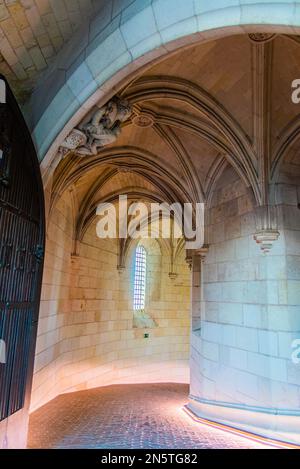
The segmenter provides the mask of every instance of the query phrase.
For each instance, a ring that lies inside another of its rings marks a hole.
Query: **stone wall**
[[[300,366],[292,362],[292,340],[300,337],[300,219],[298,206],[299,190],[296,183],[287,185],[286,177],[277,188],[280,238],[266,256],[254,241],[255,221],[253,196],[231,169],[222,176],[215,193],[210,211],[209,251],[203,267],[203,286],[204,302],[201,313],[201,330],[192,334],[191,381],[191,396],[206,409],[212,409],[211,416],[216,412],[216,419],[221,418],[220,405],[229,408],[253,410],[275,414],[297,415],[300,402]],[[278,429],[277,437],[282,429],[275,422],[272,430]],[[237,416],[238,426],[242,428],[242,417]],[[256,417],[256,424],[259,428],[261,417]],[[288,430],[293,434],[293,424]],[[230,421],[230,416],[223,421]]]
[[[35,368],[31,404],[35,407],[53,398],[58,394],[60,388],[59,375],[64,366],[65,355],[64,350],[64,338],[62,333],[66,318],[70,312],[70,295],[71,261],[73,226],[72,205],[70,195],[67,191],[55,206],[47,225],[46,248],[43,281],[35,361]]]
[[[116,240],[102,240],[96,237],[96,224],[91,225],[80,244],[78,256],[71,256],[73,227],[71,195],[64,194],[54,210],[48,224],[47,249],[45,264],[41,310],[37,344],[31,409],[35,409],[60,393],[116,383],[151,382],[189,382],[189,312],[190,304],[189,289],[190,273],[183,254],[177,264],[178,276],[174,279],[169,278],[169,256],[155,240],[146,240],[144,244],[148,252],[146,309],[158,327],[147,329],[133,327],[133,273],[135,246],[130,248],[126,261],[126,269],[121,273],[117,270],[118,258],[118,248]],[[145,333],[149,334],[148,338],[143,337]]]

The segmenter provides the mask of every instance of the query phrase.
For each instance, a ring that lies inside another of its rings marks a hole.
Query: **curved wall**
[[[117,241],[97,238],[95,223],[90,226],[80,245],[78,257],[71,256],[73,220],[70,194],[66,191],[54,209],[49,221],[41,307],[36,354],[31,409],[36,409],[59,394],[63,393],[116,383],[167,382],[189,382],[189,319],[190,311],[189,280],[190,272],[182,254],[178,264],[178,278],[169,279],[169,259],[166,253],[160,250],[156,240],[145,240],[145,246],[148,253],[146,310],[158,326],[154,328],[133,327],[133,303],[132,274],[134,254],[134,247],[130,250],[125,272],[119,273],[117,269]],[[146,331],[150,338],[143,338]]]
[[[43,171],[49,166],[56,153],[59,143],[95,104],[106,102],[130,76],[136,70],[184,46],[222,36],[257,31],[274,31],[295,34],[300,26],[300,2],[285,0],[278,1],[259,0],[254,2],[250,0],[216,0],[212,3],[199,0],[157,0],[113,1],[103,2],[103,7],[98,16],[83,28],[61,53],[33,95],[28,110],[28,121],[32,129]]]
[[[289,441],[299,444],[300,370],[299,364],[293,358],[293,341],[300,338],[300,221],[298,203],[300,178],[294,175],[291,181],[283,175],[278,185],[277,195],[280,237],[268,254],[264,254],[252,238],[256,230],[254,205],[252,194],[231,168],[223,174],[216,188],[210,213],[209,242],[209,251],[203,267],[203,300],[200,313],[202,327],[191,335],[191,370],[190,407],[197,415],[266,436]]]
[[[299,226],[295,212],[296,198],[290,203],[288,190],[283,194],[280,226],[281,236],[270,255],[264,258],[252,239],[256,228],[253,224],[254,207],[246,188],[238,181],[236,194],[230,189],[233,182],[231,178],[227,189],[219,187],[219,193],[227,198],[231,226],[218,218],[224,207],[216,205],[212,210],[212,227],[216,237],[210,240],[211,246],[204,270],[204,290],[206,309],[200,335],[193,334],[191,404],[198,414],[218,420],[223,411],[223,421],[256,431],[265,427],[266,434],[298,441],[292,420],[298,425],[299,391],[299,370],[290,360],[290,340],[300,335],[299,322]],[[29,119],[40,157],[42,170],[46,171],[53,160],[60,142],[95,104],[103,104],[125,84],[136,71],[177,50],[195,43],[232,34],[273,31],[291,34],[299,33],[300,19],[300,1],[217,0],[213,2],[197,0],[144,0],[128,1],[104,2],[102,11],[67,47],[32,97]],[[70,224],[71,205],[65,194],[55,210],[59,211],[51,222],[46,266],[33,398],[33,409],[59,393],[101,383],[113,380],[111,366],[121,360],[130,361],[128,357],[116,358],[111,347],[119,347],[120,330],[101,331],[107,344],[102,351],[108,358],[104,364],[93,354],[99,345],[99,331],[95,329],[97,309],[87,310],[97,298],[85,298],[95,289],[80,284],[81,269],[90,269],[84,262],[94,262],[94,255],[89,256],[82,245],[80,260],[70,258],[72,239]],[[104,315],[109,311],[115,311],[114,293],[111,298],[104,298]],[[105,252],[105,260],[116,256],[115,247],[111,246],[109,252],[102,246],[99,250]],[[111,282],[122,292],[119,274],[115,271]],[[132,337],[132,330],[130,339],[126,338],[126,348],[132,339],[138,347],[140,337]],[[124,306],[124,314],[128,314],[128,308],[120,300],[117,309]],[[89,352],[87,342],[96,339]],[[100,371],[94,380],[91,369]],[[135,361],[129,368],[137,370]]]

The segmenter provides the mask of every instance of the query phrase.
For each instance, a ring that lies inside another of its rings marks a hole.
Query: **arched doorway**
[[[299,2],[248,2],[222,1],[206,6],[205,2],[189,1],[176,9],[173,1],[159,0],[151,3],[138,0],[131,3],[106,2],[106,8],[69,45],[44,77],[43,85],[33,93],[29,118],[40,159],[53,216],[49,225],[49,256],[53,262],[53,272],[45,274],[45,321],[40,323],[41,335],[36,363],[37,388],[49,387],[49,399],[69,386],[58,358],[69,352],[69,336],[61,343],[60,330],[64,331],[75,324],[64,323],[69,307],[69,290],[73,287],[68,265],[77,263],[78,248],[95,213],[95,205],[104,193],[111,201],[117,194],[116,187],[105,187],[117,174],[132,173],[143,181],[132,178],[130,182],[133,197],[147,196],[170,201],[205,201],[212,211],[209,227],[212,248],[205,268],[204,291],[209,309],[207,324],[201,324],[201,315],[196,311],[195,338],[197,357],[202,354],[200,379],[194,375],[197,387],[200,381],[207,386],[190,398],[200,402],[200,411],[216,419],[215,409],[235,409],[237,427],[247,414],[257,420],[257,410],[262,411],[269,429],[269,415],[280,416],[284,436],[289,422],[298,422],[299,376],[290,360],[290,338],[299,331],[295,314],[299,305],[299,280],[296,267],[299,241],[298,225],[286,215],[286,207],[296,215],[299,190],[297,157],[292,147],[299,133],[296,107],[291,107],[290,86],[297,73],[299,19],[296,14]],[[74,127],[90,121],[116,93],[129,100],[135,108],[135,118],[124,124],[122,135],[115,144],[85,158],[72,151],[61,161],[62,153],[56,151]],[[292,188],[287,188],[285,175],[280,182],[284,188],[278,197],[276,173],[285,155]],[[239,389],[228,388],[226,393],[218,393],[226,379],[226,369],[234,382],[239,372]],[[266,253],[280,237],[275,253],[264,260],[258,246],[251,244],[253,237]],[[201,268],[199,258],[195,264],[195,290],[199,292]],[[47,366],[53,362],[59,368],[48,381]],[[232,226],[227,226],[222,209],[232,220]],[[241,249],[243,258],[235,259],[236,249]],[[229,179],[226,188],[222,187],[222,179],[225,175]],[[81,303],[74,303],[74,307],[81,314]],[[288,419],[284,406],[289,396]],[[271,437],[278,430],[275,423],[272,428]],[[278,209],[280,224],[273,216]],[[241,230],[241,223],[247,224],[247,230]],[[246,367],[248,372],[242,376],[241,369]],[[292,250],[285,244],[291,239]],[[194,301],[197,309],[202,300]],[[281,77],[281,88],[275,77]],[[292,59],[287,61],[287,50]]]
[[[0,163],[0,328],[1,349],[0,378],[0,448],[25,447],[26,439],[36,337],[37,331],[44,249],[44,202],[42,185],[36,153],[27,127],[13,95],[5,79],[1,77],[1,83],[5,85],[4,99],[0,105],[0,124],[1,128],[0,147],[1,156]]]

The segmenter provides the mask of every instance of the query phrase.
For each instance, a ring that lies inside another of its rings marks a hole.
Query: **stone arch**
[[[122,168],[134,170],[134,172],[141,174],[165,193],[168,200],[192,201],[187,184],[183,184],[174,171],[172,171],[162,162],[158,163],[155,155],[148,151],[132,146],[117,147],[102,149],[101,156],[84,158],[80,164],[73,164],[71,170],[67,163],[64,171],[62,171],[53,186],[53,197],[56,198],[72,184],[78,180],[84,173],[100,165],[106,165],[108,164]],[[167,187],[165,181],[168,181]]]
[[[254,32],[275,32],[295,34],[300,26],[299,16],[295,14],[299,5],[289,0],[250,3],[246,0],[219,0],[209,4],[195,0],[187,0],[174,6],[174,0],[157,0],[150,3],[146,0],[126,1],[116,3],[112,1],[103,2],[103,7],[95,18],[81,30],[58,58],[57,62],[45,76],[42,84],[33,94],[28,118],[42,165],[42,170],[46,171],[55,156],[59,143],[96,103],[103,104],[117,91],[128,82],[136,71],[165,56],[189,45],[235,34]]]

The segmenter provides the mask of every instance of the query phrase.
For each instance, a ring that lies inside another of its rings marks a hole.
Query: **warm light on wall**
[[[242,430],[219,423],[208,420],[198,417],[190,411],[186,405],[182,409],[194,422],[202,424],[208,426],[212,428],[236,435],[263,445],[270,448],[285,449],[300,449],[300,446],[295,445],[267,438],[257,435],[253,433],[246,432]]]

